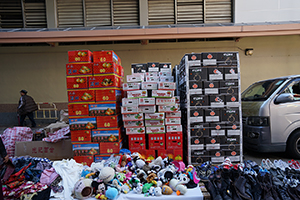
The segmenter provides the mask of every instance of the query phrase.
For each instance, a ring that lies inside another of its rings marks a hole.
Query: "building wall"
[[[68,50],[87,49],[92,51],[103,50],[114,50],[121,59],[125,72],[125,76],[131,73],[130,69],[131,63],[160,62],[171,62],[173,66],[179,63],[182,56],[186,53],[197,52],[238,51],[240,54],[241,78],[242,90],[246,89],[249,85],[255,81],[275,77],[294,74],[300,74],[300,43],[299,36],[280,36],[276,37],[262,37],[242,38],[238,41],[183,42],[177,43],[150,43],[146,45],[135,44],[95,45],[78,46],[34,47],[0,47],[0,90],[2,94],[0,100],[0,118],[9,114],[15,114],[16,110],[16,105],[20,96],[19,92],[22,88],[28,90],[28,94],[34,97],[37,102],[53,102],[60,105],[59,109],[66,108],[67,103],[66,74],[65,66],[68,61]],[[255,53],[251,56],[245,56],[244,49],[252,47]],[[9,116],[2,119],[9,122]]]
[[[300,1],[298,0],[250,0],[252,1],[246,0],[235,0],[235,23],[244,23],[263,22],[261,23],[270,22],[296,21],[300,19]]]

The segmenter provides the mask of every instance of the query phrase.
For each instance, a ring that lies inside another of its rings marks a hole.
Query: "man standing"
[[[22,90],[20,91],[21,97],[19,101],[18,112],[18,113],[20,116],[20,120],[19,125],[22,126],[23,126],[24,121],[27,115],[29,119],[30,119],[32,127],[36,127],[36,124],[34,118],[33,112],[39,109],[37,105],[32,97],[27,95],[27,91],[26,90]]]

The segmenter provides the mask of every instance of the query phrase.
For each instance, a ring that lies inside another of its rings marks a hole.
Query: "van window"
[[[294,100],[299,101],[300,99],[300,80],[298,79],[296,80],[294,80],[289,83],[288,86],[284,89],[283,93],[291,93],[293,95],[294,99]]]
[[[276,79],[272,80],[269,80],[265,81],[257,82],[248,87],[242,94],[241,97],[242,97],[242,101],[263,101],[269,98],[276,89],[283,83],[285,79]]]

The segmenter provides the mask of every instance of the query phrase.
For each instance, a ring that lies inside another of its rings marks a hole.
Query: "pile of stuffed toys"
[[[153,196],[170,195],[174,192],[178,195],[184,195],[187,191],[188,188],[195,188],[200,180],[197,176],[196,169],[191,165],[187,166],[181,161],[174,161],[167,158],[163,159],[159,157],[149,162],[144,159],[140,154],[135,152],[134,154],[112,155],[108,160],[98,163],[94,163],[89,167],[85,168],[82,172],[82,178],[75,184],[74,193],[75,198],[80,199],[85,199],[92,196],[98,199],[117,199],[120,193],[128,194],[131,190],[135,193],[145,196]]]

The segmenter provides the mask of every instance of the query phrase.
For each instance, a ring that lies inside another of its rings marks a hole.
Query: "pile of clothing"
[[[204,183],[213,200],[232,200],[230,199],[238,200],[242,199],[257,200],[263,199],[274,200],[289,200],[300,199],[300,165],[298,161],[292,160],[285,162],[281,160],[274,160],[273,162],[269,159],[262,159],[260,165],[253,161],[247,160],[242,163],[234,165],[230,162],[230,159],[226,158],[222,164],[214,167],[210,162],[206,162],[201,165],[196,167],[198,175]]]

